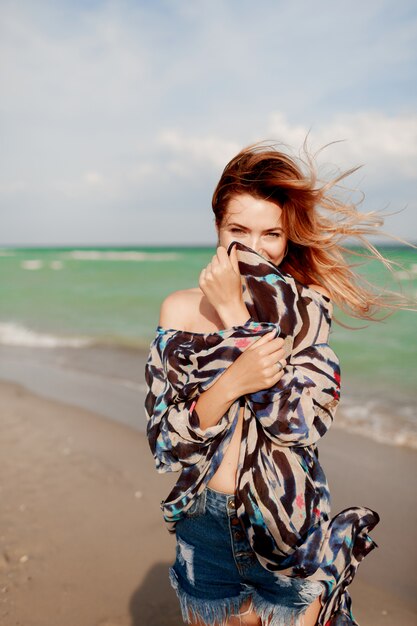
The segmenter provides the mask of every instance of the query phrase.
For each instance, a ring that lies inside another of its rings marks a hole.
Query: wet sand
[[[85,369],[85,384],[81,394],[71,402],[69,386],[54,384],[59,378],[52,365],[49,378],[41,367],[47,398],[13,381],[12,367],[7,368],[9,381],[0,381],[0,480],[2,511],[0,526],[0,624],[7,626],[180,626],[182,622],[176,597],[168,582],[167,569],[174,559],[175,543],[164,526],[159,503],[167,494],[176,476],[158,475],[144,434],[126,423],[133,418],[110,419],[117,406],[117,401],[103,414],[84,407],[103,403],[110,389],[97,381],[89,387],[96,365],[92,362]],[[364,559],[349,590],[353,600],[353,613],[361,626],[415,626],[417,622],[415,529],[417,525],[417,510],[414,481],[417,451],[384,445],[333,427],[319,443],[320,459],[330,483],[333,515],[347,506],[361,505],[370,507],[380,513],[381,521],[371,534],[379,546]],[[145,353],[139,361],[135,357],[131,364],[134,371],[127,404],[119,405],[120,413],[132,411],[130,391],[136,399],[136,419],[142,430],[144,422],[142,380]],[[109,372],[116,386],[118,377]]]

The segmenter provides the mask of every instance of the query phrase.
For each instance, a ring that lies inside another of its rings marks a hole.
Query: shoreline
[[[88,410],[37,395],[16,383],[0,380],[2,437],[0,443],[2,500],[5,504],[1,531],[2,549],[0,563],[0,623],[38,626],[182,626],[178,602],[168,582],[167,572],[175,557],[175,541],[165,528],[158,503],[169,491],[177,475],[158,475],[144,433]],[[416,623],[414,535],[417,519],[413,482],[417,453],[412,450],[377,443],[339,429],[330,429],[318,444],[320,459],[328,479],[332,498],[332,516],[348,506],[363,505],[377,511],[382,518],[371,534],[378,546],[360,565],[356,576],[349,588],[354,616],[361,626],[411,626]],[[137,401],[137,416],[144,409]]]
[[[51,348],[0,345],[0,379],[21,384],[33,392],[48,398],[66,402],[102,415],[145,433],[145,417],[141,418],[137,411],[143,401],[145,393],[144,369],[149,350],[99,345],[80,348],[57,347]],[[417,451],[417,423],[415,419],[415,408],[417,397],[407,396],[400,399],[393,395],[393,390],[373,390],[359,388],[351,380],[343,383],[343,396],[332,428],[359,435],[371,441],[390,445],[394,447],[409,448]]]

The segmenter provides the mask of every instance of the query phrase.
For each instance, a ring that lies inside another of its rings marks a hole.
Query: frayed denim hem
[[[251,590],[244,591],[238,596],[221,599],[206,599],[196,598],[182,590],[178,582],[176,574],[172,566],[169,570],[169,576],[171,584],[175,590],[180,603],[182,618],[185,623],[193,623],[190,621],[201,620],[208,626],[213,626],[222,625],[233,616],[237,614],[243,601],[252,594]]]
[[[308,607],[323,591],[323,585],[319,582],[313,582],[310,587],[302,586],[299,591],[301,600],[298,606],[293,606],[289,607],[272,603],[266,600],[255,591],[252,593],[252,603],[254,612],[261,618],[261,623],[270,626],[304,626],[304,615]]]
[[[261,618],[262,623],[271,626],[304,626],[303,616],[308,607],[323,591],[323,586],[320,582],[312,583],[310,587],[301,587],[300,592],[301,601],[298,607],[288,607],[266,601],[253,587],[243,591],[238,596],[215,600],[197,598],[185,592],[180,586],[174,568],[170,567],[169,572],[170,581],[180,602],[182,616],[184,623],[191,623],[191,621],[202,620],[206,626],[224,625],[229,618],[239,615],[239,610],[244,600],[251,596],[251,605],[241,616],[253,611]]]

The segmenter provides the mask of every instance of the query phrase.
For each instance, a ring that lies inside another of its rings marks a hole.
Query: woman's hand
[[[284,369],[287,364],[285,357],[284,344],[284,339],[281,337],[274,338],[277,331],[273,330],[264,335],[248,347],[229,367],[223,375],[228,377],[227,383],[230,388],[235,399],[243,395],[269,388],[277,383],[283,375]],[[282,369],[278,366],[278,361],[282,362],[283,368]]]
[[[226,326],[243,323],[249,318],[249,314],[243,301],[242,292],[241,277],[238,264],[236,246],[233,246],[229,258],[226,248],[219,246],[216,253],[213,257],[211,262],[201,271],[199,279],[199,286],[211,304],[217,312]]]

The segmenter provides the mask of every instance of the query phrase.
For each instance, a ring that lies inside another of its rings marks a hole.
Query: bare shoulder
[[[201,291],[197,288],[190,288],[173,292],[167,296],[161,304],[159,321],[159,325],[164,328],[180,329],[187,327],[190,316],[198,304],[198,299],[202,299],[200,295]]]
[[[331,299],[331,296],[328,290],[324,287],[320,285],[314,284],[309,284],[308,286],[309,288],[314,290]]]

